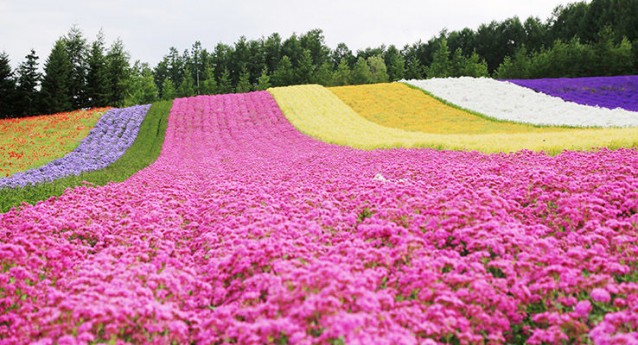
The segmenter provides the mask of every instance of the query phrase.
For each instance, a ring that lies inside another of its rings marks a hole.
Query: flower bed
[[[462,77],[460,78],[450,78],[406,81],[407,83],[421,88],[441,98],[462,108],[480,113],[495,119],[540,125],[550,125],[584,127],[619,127],[638,126],[638,112],[633,112],[622,109],[610,109],[587,106],[565,101],[561,98],[549,96],[515,84],[486,78],[476,78]]]
[[[294,130],[267,91],[246,94],[206,96],[175,100],[171,113],[164,148],[158,160],[123,183],[97,188],[76,188],[59,197],[0,215],[0,337],[4,343],[203,343],[282,344],[345,343],[349,344],[530,343],[638,341],[635,331],[638,326],[638,247],[638,150],[565,152],[555,157],[526,151],[511,155],[409,149],[364,151],[318,142]]]
[[[49,181],[72,175],[78,175],[83,172],[101,169],[111,164],[121,157],[134,141],[136,137],[142,122],[150,105],[145,105],[119,109],[112,109],[102,116],[96,125],[77,148],[62,158],[53,161],[41,167],[15,174],[9,177],[0,179],[0,188],[6,188],[21,187]]]
[[[616,76],[612,77],[559,78],[515,80],[508,80],[509,82],[541,92],[552,96],[559,97],[567,101],[592,106],[597,106],[611,109],[620,108],[634,112],[638,111],[638,76]]]

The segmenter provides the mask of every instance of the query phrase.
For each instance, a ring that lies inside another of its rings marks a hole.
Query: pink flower
[[[592,299],[593,300],[597,302],[607,303],[611,301],[611,297],[609,293],[609,292],[604,289],[598,288],[594,288],[596,289],[593,289],[590,295]]]
[[[589,300],[582,300],[584,301],[579,301],[574,308],[574,312],[580,317],[582,318],[586,318],[589,314],[592,309],[592,306]]]

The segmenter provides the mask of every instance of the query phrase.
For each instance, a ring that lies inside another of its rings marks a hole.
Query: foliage
[[[43,113],[55,113],[67,111],[72,109],[72,97],[70,91],[70,82],[69,78],[73,67],[68,56],[65,40],[59,38],[45,63],[44,68],[44,77],[42,81],[42,86],[40,94],[40,100],[41,108]]]

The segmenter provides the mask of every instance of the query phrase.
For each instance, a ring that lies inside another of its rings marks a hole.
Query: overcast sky
[[[354,50],[393,44],[399,47],[421,40],[426,41],[443,29],[459,30],[465,27],[475,29],[481,24],[516,16],[522,19],[532,16],[547,20],[555,7],[576,0],[442,0],[401,0],[385,1],[363,0],[343,1],[333,0],[299,0],[295,1],[269,0],[244,1],[236,0],[203,1],[191,0],[112,0],[106,1],[74,0],[0,0],[0,50],[9,54],[13,66],[17,66],[33,47],[43,64],[57,38],[67,33],[71,25],[77,25],[91,42],[102,27],[108,45],[118,37],[122,39],[133,61],[138,59],[154,66],[168,51],[169,47],[174,46],[181,52],[198,40],[210,51],[218,42],[232,44],[242,35],[250,39],[264,38],[277,31],[284,39],[293,33],[303,33],[315,28],[323,29],[327,45],[333,48],[341,41]]]

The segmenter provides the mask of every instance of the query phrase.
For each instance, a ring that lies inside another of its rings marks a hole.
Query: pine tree
[[[319,67],[316,72],[313,82],[325,86],[331,86],[333,81],[333,76],[332,63],[328,61],[324,61]]]
[[[334,73],[333,78],[332,85],[338,86],[349,85],[351,76],[351,71],[346,58],[342,58],[338,64],[337,69]]]
[[[72,95],[69,88],[69,76],[71,75],[72,65],[68,57],[65,40],[58,38],[44,66],[44,76],[41,87],[41,113],[54,113],[72,110]]]
[[[171,79],[167,76],[163,81],[162,86],[162,97],[160,97],[164,100],[173,100],[176,96],[176,92],[175,87]]]
[[[272,77],[272,81],[273,85],[278,86],[282,86],[293,85],[295,77],[294,76],[294,72],[290,58],[285,54],[280,61],[276,69],[273,73]]]
[[[202,94],[206,95],[210,95],[218,93],[218,86],[216,80],[215,81],[214,71],[212,67],[207,67],[204,71],[204,79],[202,83],[201,84],[201,90]]]
[[[350,83],[354,85],[365,84],[369,84],[372,80],[372,74],[369,65],[363,57],[359,57],[353,69],[351,74]]]
[[[311,53],[308,49],[304,49],[299,61],[298,66],[295,72],[296,76],[296,84],[308,84],[314,82],[314,78],[313,73],[314,67]]]
[[[0,54],[0,119],[14,115],[14,111],[13,107],[15,99],[15,80],[13,76],[13,72],[10,65],[10,60],[5,51]]]
[[[450,76],[451,70],[451,63],[449,57],[449,50],[447,40],[444,36],[439,41],[439,46],[434,54],[432,64],[426,68],[426,74],[428,78],[444,78]]]
[[[388,47],[385,53],[384,59],[387,67],[388,76],[390,81],[395,81],[403,79],[405,75],[405,59],[394,45]]]
[[[194,95],[195,93],[194,82],[191,71],[189,67],[186,67],[184,72],[184,76],[181,83],[178,88],[177,92],[179,97],[189,97]]]
[[[112,106],[120,106],[123,104],[126,93],[127,80],[129,76],[129,54],[124,50],[124,46],[122,41],[118,38],[111,46],[106,56],[107,64],[107,70],[109,91],[108,104]]]
[[[86,94],[87,64],[85,59],[87,51],[87,44],[86,40],[83,36],[81,31],[77,26],[73,26],[64,38],[68,57],[72,67],[70,72],[68,85],[72,100],[72,109],[78,109],[86,107],[88,104]]]
[[[241,69],[239,80],[236,87],[235,92],[239,93],[243,93],[251,91],[252,87],[251,83],[250,82],[250,75],[248,71],[245,66]]]
[[[271,87],[270,78],[268,74],[268,68],[264,67],[256,85],[255,90],[266,90]]]
[[[25,58],[25,61],[21,63],[18,68],[17,77],[18,84],[17,88],[16,113],[18,115],[33,115],[38,113],[38,92],[37,87],[42,77],[38,70],[38,57],[33,49]]]
[[[102,107],[108,105],[109,97],[109,90],[107,62],[105,54],[104,41],[104,37],[101,31],[100,31],[95,41],[91,43],[91,48],[87,60],[87,68],[88,66],[87,77],[86,92],[87,104],[91,107]]]
[[[137,61],[131,71],[128,81],[127,94],[125,101],[125,106],[130,106],[140,104],[148,104],[158,100],[158,89],[154,81],[153,73],[147,64]]]
[[[219,93],[224,94],[233,93],[234,88],[233,88],[230,77],[230,72],[225,67],[219,79],[218,83],[218,87]]]
[[[387,67],[382,57],[377,55],[378,56],[372,56],[367,59],[367,63],[368,63],[371,74],[371,83],[385,83],[389,81],[389,77],[387,71]]]

